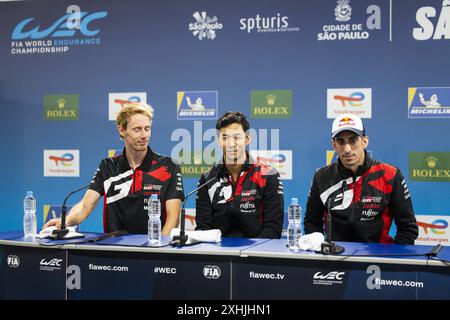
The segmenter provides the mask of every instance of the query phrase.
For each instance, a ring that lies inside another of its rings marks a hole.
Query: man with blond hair
[[[155,153],[148,145],[150,140],[153,115],[153,108],[143,103],[128,103],[118,113],[116,120],[118,132],[125,145],[122,155],[112,158],[107,158],[102,160],[82,200],[74,206],[67,216],[66,226],[77,225],[86,219],[96,206],[101,196],[104,196],[103,223],[105,232],[124,230],[130,233],[147,233],[148,218],[147,209],[148,200],[152,194],[157,194],[162,206],[161,218],[163,227],[161,235],[169,235],[171,229],[177,226],[181,203],[184,198],[182,179],[179,166],[174,163],[171,158]],[[55,226],[59,228],[61,223],[59,219],[52,219],[43,227]]]

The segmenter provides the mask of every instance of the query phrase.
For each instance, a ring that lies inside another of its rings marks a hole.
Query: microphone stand
[[[91,185],[88,185],[76,190],[69,193],[64,200],[62,207],[61,218],[61,228],[53,231],[51,235],[48,238],[55,240],[62,240],[67,235],[69,231],[70,230],[66,228],[66,211],[67,211],[66,207],[66,203],[69,197],[73,194],[83,190],[89,187]]]
[[[345,248],[336,244],[332,241],[332,226],[331,205],[331,201],[335,199],[336,198],[329,198],[328,201],[327,205],[326,226],[326,241],[324,241],[321,245],[321,253],[325,255],[337,255],[343,253],[345,250]]]
[[[185,246],[188,239],[188,235],[185,234],[185,207],[188,197],[202,188],[208,184],[212,181],[218,177],[216,175],[210,179],[197,188],[192,191],[186,196],[181,210],[180,219],[180,233],[178,236],[174,236],[172,241],[170,245],[180,247]]]

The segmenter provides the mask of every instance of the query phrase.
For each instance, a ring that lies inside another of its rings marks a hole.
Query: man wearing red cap
[[[338,161],[316,171],[308,198],[304,222],[305,234],[316,232],[323,233],[325,216],[329,207],[332,219],[332,240],[339,241],[385,243],[413,244],[418,235],[418,229],[409,192],[404,178],[399,169],[388,164],[371,159],[366,150],[369,140],[360,117],[350,114],[345,114],[334,119],[332,127],[332,145],[338,156]],[[397,232],[394,239],[388,234],[393,220],[396,224]]]

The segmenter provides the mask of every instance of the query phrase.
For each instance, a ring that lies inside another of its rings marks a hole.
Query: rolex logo
[[[414,181],[435,181],[450,182],[450,152],[411,152],[409,155],[410,179]]]
[[[430,156],[426,158],[426,162],[427,162],[429,168],[434,168],[436,165],[438,159],[437,158],[433,156]]]
[[[274,95],[268,95],[266,98],[267,103],[269,106],[273,106],[275,103],[277,97]]]
[[[62,98],[61,98],[57,100],[58,107],[61,109],[63,109],[66,103],[66,100]]]

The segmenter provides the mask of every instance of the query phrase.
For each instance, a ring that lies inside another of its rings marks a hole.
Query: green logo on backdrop
[[[176,159],[179,161],[181,169],[181,173],[183,177],[194,178],[200,178],[201,174],[202,174],[208,171],[213,167],[215,163],[206,163],[204,157],[203,159],[202,151],[198,152],[193,152],[187,160],[181,152],[180,159]],[[213,159],[215,157],[214,152],[212,155]]]
[[[79,94],[69,94],[67,95],[44,95],[44,116],[46,120],[78,120],[79,116]]]
[[[409,152],[409,179],[413,181],[433,181],[450,182],[450,152]]]
[[[291,118],[292,114],[292,90],[275,90],[273,91],[251,91],[251,118]]]

